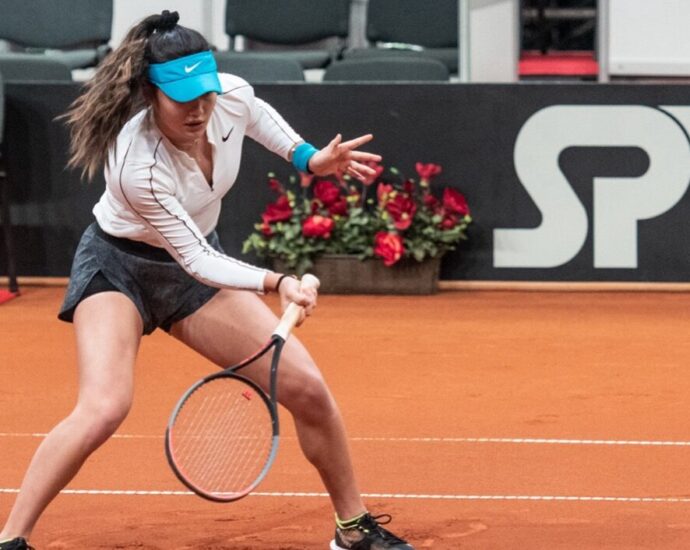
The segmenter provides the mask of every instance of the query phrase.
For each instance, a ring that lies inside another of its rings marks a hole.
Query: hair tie
[[[279,289],[282,282],[285,278],[292,278],[296,279],[298,278],[294,275],[290,274],[282,274],[279,278],[276,285],[275,290],[275,292],[279,292]]]
[[[155,25],[156,30],[160,32],[167,32],[172,30],[176,25],[179,20],[179,14],[177,11],[171,12],[168,10],[164,10],[159,17],[159,18]]]

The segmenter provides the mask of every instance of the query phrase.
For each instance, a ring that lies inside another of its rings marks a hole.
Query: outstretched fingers
[[[346,170],[348,174],[358,179],[363,180],[368,179],[366,178],[376,175],[376,171],[369,166],[356,161],[351,159],[348,163]]]
[[[373,134],[367,134],[341,143],[340,142],[339,149],[344,154],[343,156],[346,160],[345,171],[352,176],[362,180],[369,176],[375,175],[375,170],[366,164],[380,162],[382,158],[380,155],[363,151],[355,150],[362,145],[370,142],[373,138]]]
[[[356,138],[346,141],[342,143],[343,146],[349,148],[347,149],[353,150],[358,148],[366,143],[367,143],[373,139],[373,134],[366,134]],[[343,138],[339,133],[337,137]]]
[[[373,139],[373,134],[368,134],[345,141],[342,140],[342,134],[338,133],[323,149],[315,154],[310,161],[309,168],[314,174],[321,175],[334,174],[340,178],[346,174],[361,180],[375,175],[376,171],[367,164],[371,163],[381,162],[381,156],[377,154],[355,150]]]
[[[362,151],[352,151],[350,154],[350,159],[361,163],[372,162],[380,162],[382,159],[381,155],[376,154]]]

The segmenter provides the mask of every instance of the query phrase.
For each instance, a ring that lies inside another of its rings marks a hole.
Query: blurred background
[[[348,137],[372,131],[376,138],[370,147],[404,175],[413,177],[416,162],[435,163],[444,168],[438,184],[454,187],[466,196],[473,218],[466,241],[442,258],[441,279],[447,282],[536,281],[686,283],[690,269],[687,187],[690,180],[690,33],[686,32],[690,3],[685,0],[299,0],[1,0],[0,5],[0,76],[2,80],[2,202],[3,238],[0,247],[0,273],[15,277],[66,277],[79,234],[92,219],[91,209],[104,188],[102,177],[87,185],[78,174],[65,168],[69,140],[64,125],[57,119],[132,25],[145,16],[166,9],[179,11],[181,24],[200,30],[212,43],[220,69],[246,78],[307,140],[321,146],[339,131]],[[297,175],[288,163],[248,141],[237,183],[225,201],[219,231],[227,251],[237,256],[272,195],[265,182],[270,171],[285,179]],[[248,261],[264,261],[249,254]]]

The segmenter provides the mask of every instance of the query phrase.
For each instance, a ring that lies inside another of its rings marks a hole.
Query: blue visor
[[[178,102],[186,102],[191,101],[209,92],[221,93],[222,91],[218,75],[216,62],[211,51],[204,51],[162,63],[150,64],[148,73],[150,81],[172,99]]]

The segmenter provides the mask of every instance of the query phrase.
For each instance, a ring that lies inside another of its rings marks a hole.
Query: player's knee
[[[312,415],[317,419],[329,414],[330,409],[334,407],[334,403],[331,395],[323,379],[320,376],[314,375],[301,380],[299,384],[292,387],[285,406],[290,410],[292,414],[303,417],[307,415]]]
[[[120,397],[112,396],[105,396],[100,399],[91,399],[81,402],[77,408],[80,417],[82,422],[86,427],[87,437],[93,440],[95,444],[99,444],[112,435],[125,419],[131,407],[131,399],[125,396]]]

